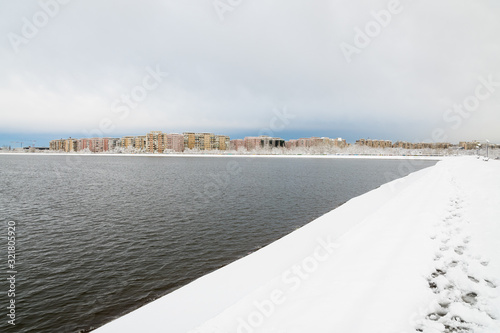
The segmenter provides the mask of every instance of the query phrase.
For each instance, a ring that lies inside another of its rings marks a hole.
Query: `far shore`
[[[52,152],[48,153],[42,152],[38,153],[12,152],[0,152],[0,155],[13,155],[46,156],[107,156],[118,157],[122,156],[131,157],[129,156],[138,157],[220,157],[257,158],[307,158],[330,159],[399,159],[440,160],[446,158],[455,157],[461,155],[449,155],[445,156],[439,155],[378,155],[346,154],[299,154],[295,155],[281,154],[205,154],[201,153],[197,154],[189,153],[178,154],[173,153],[161,154],[151,154],[137,153],[133,154],[127,153],[66,153]]]

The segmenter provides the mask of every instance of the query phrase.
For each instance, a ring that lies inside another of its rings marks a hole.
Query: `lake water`
[[[278,239],[356,196],[376,188],[387,181],[406,175],[409,171],[408,162],[397,160],[351,159],[203,157],[109,156],[64,156],[0,155],[0,212],[3,267],[0,332],[83,332],[102,325]],[[9,284],[7,280],[7,221],[14,221],[16,225],[16,327],[9,326],[7,314]],[[434,165],[436,161],[420,161],[412,164],[412,171]]]

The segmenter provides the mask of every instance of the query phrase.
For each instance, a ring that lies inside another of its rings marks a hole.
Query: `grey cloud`
[[[344,0],[311,2],[303,0],[244,1],[220,21],[211,1],[90,1],[74,0],[60,7],[59,11],[16,55],[9,42],[8,33],[22,34],[23,17],[30,18],[41,9],[38,1],[6,2],[0,4],[0,35],[4,36],[0,46],[2,65],[0,69],[0,132],[81,132],[92,129],[105,117],[113,117],[116,126],[110,134],[152,129],[173,130],[246,131],[254,129],[255,134],[270,121],[273,108],[285,106],[298,117],[286,127],[290,131],[317,129],[316,135],[323,135],[330,128],[346,127],[347,132],[357,131],[360,137],[375,133],[381,136],[409,140],[429,137],[436,126],[444,127],[451,140],[481,138],[500,141],[499,122],[500,89],[487,100],[456,130],[443,120],[443,113],[455,103],[461,103],[465,97],[473,93],[480,76],[486,77],[491,74],[500,81],[500,64],[497,60],[500,49],[499,22],[500,7],[493,1],[401,1],[402,9],[369,45],[347,63],[340,47],[341,42],[353,44],[355,27],[363,28],[374,17],[369,13],[387,8],[389,1],[350,1]],[[124,119],[117,119],[110,110],[113,102],[142,82],[147,67],[158,66],[169,73],[169,77]]]

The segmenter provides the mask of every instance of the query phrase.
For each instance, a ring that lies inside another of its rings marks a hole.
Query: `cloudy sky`
[[[416,141],[500,140],[500,6],[498,1],[434,0],[413,1],[345,0],[189,0],[147,0],[143,1],[115,0],[0,1],[0,145],[8,145],[12,141],[37,140],[37,145],[48,145],[49,139],[65,137],[140,135],[155,129],[170,132],[199,131],[227,134],[234,138],[268,133],[287,139],[308,136],[344,137],[351,141],[362,138]]]

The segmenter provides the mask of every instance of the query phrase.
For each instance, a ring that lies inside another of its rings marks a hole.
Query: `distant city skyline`
[[[446,142],[418,142],[396,141],[365,138],[358,139],[355,143],[349,143],[341,137],[304,137],[287,140],[279,137],[266,135],[252,136],[247,136],[242,139],[238,138],[231,138],[224,134],[218,134],[207,132],[196,132],[168,133],[161,131],[151,131],[141,135],[128,135],[120,137],[99,137],[83,138],[73,137],[54,139],[50,141],[49,147],[34,147],[35,141],[28,146],[12,148],[17,152],[21,150],[32,152],[48,151],[70,153],[78,152],[89,153],[112,153],[153,154],[195,152],[206,152],[255,153],[272,152],[276,153],[317,154],[339,153],[358,154],[366,151],[349,148],[354,147],[378,148],[378,152],[404,154],[399,149],[408,150],[407,153],[427,154],[459,149],[479,151],[483,145],[478,141],[462,141],[457,144]],[[488,142],[485,148],[498,149],[500,145]],[[16,142],[20,144],[26,144],[29,142]],[[11,146],[6,150],[11,152]],[[5,151],[4,146],[1,150]]]
[[[14,142],[37,140],[37,145],[47,146],[51,139],[61,137],[119,136],[144,133],[156,129],[168,132],[203,131],[228,134],[232,138],[269,134],[286,139],[316,136],[343,137],[349,142],[364,138],[411,141],[500,141],[500,63],[498,59],[500,43],[500,3],[491,0],[458,3],[452,0],[411,2],[379,0],[306,2],[290,0],[235,2],[224,10],[212,1],[95,1],[32,0],[0,3],[0,56],[0,145],[10,145]]]
[[[90,138],[74,133],[74,135],[63,133],[59,135],[46,134],[35,136],[31,134],[20,134],[12,136],[8,135],[6,136],[0,133],[0,147],[4,146],[19,147],[21,142],[23,142],[23,147],[32,146],[34,140],[37,147],[49,147],[49,142],[52,140],[72,138],[80,139],[83,138]],[[330,135],[309,135],[308,132],[279,132],[272,136],[278,137],[286,141],[300,139],[298,138],[324,137],[335,138],[339,137],[345,140],[350,144],[354,144],[358,139],[388,140],[394,142],[402,141],[415,143],[424,142],[434,142],[429,140],[422,141],[417,139],[407,140],[396,138],[391,138],[380,136],[362,136],[356,137],[352,134],[347,136],[335,135],[332,131]],[[243,139],[246,137],[255,137],[263,134],[262,133],[246,132],[234,135],[227,132],[223,133],[208,130],[202,131],[166,131],[163,129],[154,129],[157,130],[161,130],[166,133],[177,133],[181,134],[187,132],[212,133],[216,133],[226,135],[232,139]],[[102,136],[105,137],[113,137],[120,138],[131,135],[133,136],[146,135],[149,131],[141,132],[126,133],[119,135]],[[486,139],[480,139],[465,140],[465,139],[446,141],[453,144],[457,144],[462,141],[473,141],[486,142]],[[493,143],[499,144],[500,142],[489,140]],[[36,137],[36,139],[29,139],[33,137]]]

